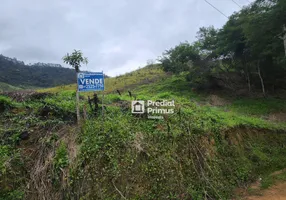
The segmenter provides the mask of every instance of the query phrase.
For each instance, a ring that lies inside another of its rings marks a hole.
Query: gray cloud
[[[41,0],[0,0],[0,53],[11,57],[15,57],[27,63],[32,62],[52,62],[62,64],[61,58],[67,53],[75,49],[81,49],[90,62],[84,69],[95,71],[103,71],[110,75],[116,75],[133,70],[145,64],[148,59],[156,59],[163,51],[172,47],[182,41],[194,41],[199,27],[213,25],[218,28],[224,24],[227,19],[203,0],[182,0],[178,1],[172,0],[86,0],[82,1],[70,0],[51,0],[47,1]],[[228,16],[241,9],[230,0],[208,0]],[[235,0],[241,6],[249,4],[249,0]]]

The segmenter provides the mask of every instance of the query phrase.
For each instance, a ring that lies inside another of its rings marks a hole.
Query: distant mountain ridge
[[[41,87],[43,88],[69,84],[75,83],[76,79],[76,74],[74,69],[62,67],[60,64],[46,63],[42,63],[26,64],[22,61],[20,61],[15,58],[11,58],[4,56],[0,54],[0,81],[9,85],[21,88]]]

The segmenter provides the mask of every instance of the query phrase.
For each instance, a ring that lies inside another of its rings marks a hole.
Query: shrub
[[[4,112],[4,111],[13,107],[13,106],[12,102],[10,98],[4,96],[0,96],[0,112]]]

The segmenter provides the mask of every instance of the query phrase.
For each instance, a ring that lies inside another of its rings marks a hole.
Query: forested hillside
[[[233,14],[222,28],[216,30],[213,26],[200,28],[197,34],[197,40],[191,44],[187,42],[182,43],[173,48],[164,52],[160,60],[162,62],[164,70],[176,73],[185,72],[189,72],[187,78],[192,84],[192,86],[198,89],[205,89],[223,87],[228,89],[233,92],[260,92],[264,95],[282,89],[286,89],[286,58],[286,29],[285,25],[286,19],[286,0],[258,0],[249,6],[244,8],[239,12]]]
[[[26,65],[25,63],[14,58],[13,59],[0,55],[0,82],[1,82],[17,87],[21,88],[42,87],[50,87],[58,85],[69,84],[75,82],[75,72],[73,69],[65,68],[58,64],[53,64],[37,63],[30,65]]]

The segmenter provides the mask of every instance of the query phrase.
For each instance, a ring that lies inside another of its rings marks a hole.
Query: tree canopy
[[[286,0],[256,0],[255,2],[243,8],[229,17],[229,19],[223,27],[217,30],[213,26],[200,28],[197,34],[197,40],[191,44],[187,42],[182,43],[171,49],[164,52],[163,56],[160,60],[165,71],[176,73],[189,71],[188,78],[190,81],[196,79],[195,74],[200,74],[200,78],[205,80],[216,74],[229,73],[235,73],[245,79],[245,83],[249,85],[249,91],[252,88],[261,88],[264,92],[264,87],[269,88],[276,88],[283,87],[282,81],[286,76],[286,11]],[[191,61],[194,66],[190,71],[188,65]]]
[[[79,68],[81,67],[81,64],[88,64],[88,60],[87,57],[83,57],[83,55],[81,51],[79,50],[74,50],[71,54],[67,53],[63,58],[64,63],[71,65],[76,70],[74,71],[79,72]]]

